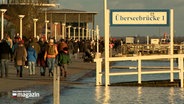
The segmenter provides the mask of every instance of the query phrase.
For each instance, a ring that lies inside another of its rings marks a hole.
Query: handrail
[[[140,60],[138,59],[144,60],[148,60],[161,59],[168,59],[181,57],[184,58],[184,54],[175,54],[171,55],[151,55],[143,56],[139,57],[141,56],[126,57],[111,57],[110,56],[109,61],[117,61],[130,60]]]
[[[174,80],[174,73],[178,73],[180,81],[180,86],[183,87],[184,87],[183,82],[184,82],[183,75],[184,71],[183,68],[183,64],[184,54],[170,54],[166,55],[156,55],[140,56],[142,55],[131,57],[109,57],[108,59],[109,63],[111,61],[126,61],[135,60],[139,61],[137,62],[138,64],[136,68],[139,70],[132,72],[112,72],[108,73],[108,77],[118,75],[130,75],[137,74],[138,76],[138,83],[141,84],[142,78],[142,74],[149,74],[166,73],[170,73],[170,81],[173,82]],[[155,60],[158,59],[170,59],[170,69],[164,70],[157,70],[143,71],[142,68],[142,60]],[[98,58],[94,60],[96,63],[96,85],[102,85],[102,74],[106,75],[105,74],[104,72],[103,74],[101,67],[100,67],[102,64],[102,58]],[[178,61],[178,68],[176,69],[174,68],[174,64],[173,60],[175,57]]]

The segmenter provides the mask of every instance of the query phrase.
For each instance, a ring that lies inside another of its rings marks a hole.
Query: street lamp
[[[88,37],[90,41],[91,35],[91,29],[88,29]]]
[[[62,23],[62,38],[65,39],[65,23]]]
[[[56,42],[57,30],[57,24],[59,23],[55,22],[54,25],[55,23],[55,40]]]
[[[88,39],[88,28],[86,28],[86,39]]]
[[[94,30],[92,28],[91,33],[92,31],[91,37],[93,41],[94,39]]]
[[[18,15],[20,20],[20,37],[22,40],[22,19],[23,19],[25,15]]]
[[[36,38],[36,22],[39,20],[37,19],[33,19],[34,25],[34,38]]]
[[[74,41],[75,39],[76,31],[76,27],[73,27],[74,33]]]
[[[80,42],[80,31],[81,27],[78,27],[78,38]]]
[[[48,31],[47,33],[48,27],[48,25],[49,21],[47,19],[45,22],[45,39],[47,42],[47,35]]]
[[[1,13],[2,13],[1,16],[1,39],[5,38],[3,37],[4,35],[4,13],[8,10],[6,9],[0,9]]]
[[[69,39],[71,34],[70,31],[71,26],[69,24],[68,29],[68,37]]]
[[[97,53],[99,53],[99,28],[97,24],[96,27],[96,34],[97,46]]]
[[[82,28],[82,39],[84,39],[84,32],[85,28]]]

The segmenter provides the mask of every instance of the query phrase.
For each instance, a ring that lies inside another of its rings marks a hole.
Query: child
[[[58,64],[60,67],[60,72],[62,73],[60,73],[63,78],[66,78],[67,76],[67,71],[66,73],[67,67],[68,63],[69,65],[70,60],[68,52],[68,48],[66,47],[64,48],[63,49],[60,53],[59,51],[58,58]]]
[[[28,57],[27,55],[28,59],[28,61],[29,73],[31,75],[35,75],[35,69],[36,65],[35,67],[37,58],[36,50],[35,52],[34,46],[29,46],[27,52]]]

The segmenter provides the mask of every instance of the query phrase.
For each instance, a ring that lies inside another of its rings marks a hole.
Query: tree
[[[40,6],[36,6],[32,4],[28,4],[30,5],[12,5],[6,6],[7,12],[5,13],[5,17],[7,21],[8,25],[5,27],[5,31],[9,31],[13,28],[15,28],[15,32],[17,32],[14,34],[19,33],[20,27],[20,21],[18,15],[25,15],[25,17],[23,19],[23,37],[27,38],[27,39],[33,36],[34,30],[34,28],[33,19],[36,18],[38,19],[37,24],[37,35],[42,32],[44,25],[45,22],[44,17],[44,13],[42,13],[42,9],[44,8]],[[10,25],[11,24],[13,25]]]

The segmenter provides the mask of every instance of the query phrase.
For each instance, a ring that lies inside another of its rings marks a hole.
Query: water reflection
[[[110,104],[110,87],[108,86],[107,85],[104,89],[104,97],[103,104]]]
[[[169,90],[169,94],[168,99],[170,104],[174,104],[174,88],[172,86]]]
[[[95,93],[96,101],[100,103],[102,102],[100,102],[103,98],[103,93],[102,88],[103,90],[102,86],[96,86]]]
[[[109,86],[105,87],[101,86],[96,86],[95,92],[97,92],[95,94],[96,100],[98,103],[103,104],[110,104],[110,87]]]
[[[137,100],[138,104],[142,104],[142,87],[138,87],[137,90],[138,97]]]
[[[179,95],[181,99],[184,99],[184,89],[182,88],[180,88],[179,93],[180,91]]]
[[[96,86],[96,90],[95,88],[96,94],[95,92],[96,101],[101,104],[110,104],[110,87],[109,86],[105,87],[101,86]]]

